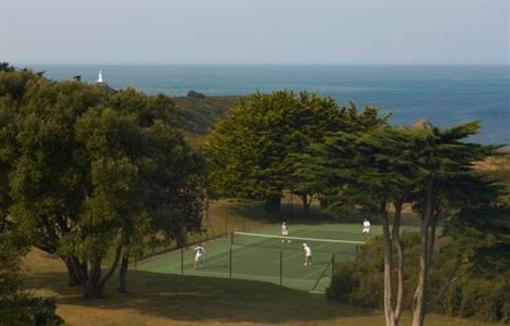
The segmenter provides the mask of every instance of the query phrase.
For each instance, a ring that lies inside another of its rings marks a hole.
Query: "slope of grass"
[[[232,324],[249,325],[274,324],[287,325],[382,325],[384,321],[380,312],[327,302],[324,297],[260,282],[199,277],[160,274],[131,270],[129,276],[129,293],[121,296],[115,292],[113,284],[108,287],[105,300],[82,300],[79,289],[71,289],[66,286],[66,275],[64,266],[60,260],[33,249],[25,260],[29,275],[27,287],[41,289],[48,293],[53,293],[57,296],[58,308],[57,312],[71,325],[228,325]],[[450,319],[438,316],[430,316],[426,325],[448,326],[459,325],[494,325],[472,321]],[[409,324],[409,315],[404,315],[403,324]]]
[[[372,326],[385,324],[382,312],[325,301],[324,297],[263,282],[165,274],[136,270],[134,265],[128,275],[128,295],[117,294],[115,290],[115,279],[110,282],[105,292],[106,298],[101,300],[83,300],[80,289],[67,287],[67,276],[65,267],[61,260],[33,248],[25,260],[27,272],[27,287],[38,294],[56,296],[58,306],[57,313],[71,325],[256,325],[274,324],[285,325],[351,325]],[[192,240],[196,240],[223,235],[234,230],[247,230],[258,227],[272,219],[259,208],[253,205],[224,201],[212,203],[205,225],[207,230],[206,234],[193,236]],[[476,325],[496,325],[472,320],[463,320],[434,315],[429,315],[426,325],[437,326]],[[299,207],[297,200],[290,206],[286,199],[284,215],[296,217],[288,206]],[[410,324],[410,315],[404,313],[402,325]],[[309,218],[321,218],[312,213]]]
[[[211,129],[216,119],[223,116],[227,111],[235,106],[240,97],[236,96],[215,96],[213,97],[198,98],[194,97],[177,97],[173,98],[179,113],[184,121],[185,123],[184,129],[189,132],[194,134],[203,135]]]

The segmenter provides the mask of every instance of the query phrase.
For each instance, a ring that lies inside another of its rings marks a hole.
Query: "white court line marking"
[[[363,241],[340,240],[332,239],[310,238],[295,237],[292,237],[288,236],[290,237],[286,237],[286,239],[297,240],[314,241],[318,242],[339,243],[360,244],[365,244],[365,242]],[[282,236],[273,235],[265,234],[252,233],[242,232],[234,232],[234,234],[252,236],[266,238],[275,238],[282,239]]]

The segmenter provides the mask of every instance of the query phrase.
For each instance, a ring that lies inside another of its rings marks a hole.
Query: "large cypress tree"
[[[302,93],[297,95],[290,91],[277,91],[269,95],[256,93],[244,99],[222,119],[217,123],[208,138],[206,151],[210,165],[210,176],[213,192],[219,196],[263,201],[267,209],[274,212],[279,212],[282,191],[287,189],[302,197],[305,208],[309,205],[310,197],[317,194],[317,189],[308,182],[299,164],[300,160],[299,155],[305,153],[312,143],[320,142],[329,133],[342,130],[348,132],[358,130],[372,126],[384,124],[386,119],[377,115],[377,110],[368,108],[359,113],[353,104],[346,107],[339,107],[333,99],[316,94]]]
[[[423,128],[416,147],[417,160],[416,164],[420,168],[416,183],[417,188],[414,195],[415,210],[419,214],[421,222],[420,227],[420,268],[414,297],[413,326],[419,326],[424,324],[427,309],[426,305],[429,269],[432,263],[431,259],[435,245],[436,234],[439,221],[452,215],[452,210],[461,209],[463,204],[458,200],[464,197],[475,188],[466,185],[467,180],[471,180],[475,163],[495,154],[496,146],[486,146],[466,141],[467,137],[477,133],[479,129],[479,123],[471,122],[448,129],[441,129],[434,127]]]
[[[322,184],[323,188],[328,190],[328,209],[338,212],[350,213],[355,212],[382,221],[384,251],[384,310],[387,325],[398,325],[403,306],[404,276],[404,262],[402,242],[400,236],[400,229],[403,205],[408,202],[415,187],[414,183],[418,174],[418,169],[415,163],[414,139],[416,132],[404,128],[379,127],[352,134],[342,132],[327,136],[324,142],[313,146],[312,156],[305,157],[305,163],[313,173],[317,183]]]
[[[434,127],[420,128],[377,128],[356,134],[336,133],[326,138],[324,142],[313,146],[314,152],[306,160],[310,171],[315,171],[314,177],[318,183],[329,189],[330,208],[337,210],[360,210],[382,220],[384,245],[384,308],[387,325],[398,325],[402,308],[403,288],[402,283],[404,266],[400,236],[400,226],[402,215],[402,208],[405,203],[413,204],[415,210],[421,219],[420,232],[420,266],[417,286],[415,291],[413,325],[423,325],[426,312],[427,280],[439,221],[450,216],[462,207],[462,201],[473,188],[465,185],[471,177],[473,163],[495,153],[493,147],[464,142],[465,138],[478,130],[478,123],[469,123],[454,128],[442,130]],[[396,284],[393,279],[396,265]],[[395,248],[396,260],[393,254]]]

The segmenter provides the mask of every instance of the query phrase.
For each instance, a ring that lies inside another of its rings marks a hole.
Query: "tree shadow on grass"
[[[134,310],[148,317],[155,317],[178,321],[250,322],[261,323],[326,322],[335,318],[370,314],[368,310],[327,302],[323,295],[311,294],[301,291],[281,287],[268,283],[253,281],[173,275],[131,270],[129,274],[129,293],[123,296],[115,292],[113,279],[105,292],[106,298],[95,300],[83,300],[80,289],[66,287],[65,282],[67,275],[63,273],[44,273],[33,275],[29,283],[34,287],[43,287],[58,293],[57,303],[108,310],[127,309]]]

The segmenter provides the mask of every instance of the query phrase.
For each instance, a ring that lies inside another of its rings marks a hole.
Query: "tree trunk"
[[[117,247],[114,260],[111,267],[100,282],[99,286],[100,288],[101,295],[106,284],[109,280],[114,274],[120,260],[122,252],[123,245],[119,244]]]
[[[62,258],[66,265],[67,270],[68,274],[68,286],[78,286],[83,284],[86,280],[86,272],[87,271],[83,270],[83,265],[79,263],[78,258],[73,256],[66,256]]]
[[[102,273],[101,268],[102,257],[94,257],[90,262],[90,269],[88,274],[88,278],[84,288],[84,297],[87,299],[94,299],[103,297],[103,291],[106,284],[111,277],[114,273],[119,262],[122,250],[123,245],[118,245],[116,251],[114,260],[111,267],[102,279],[101,277]]]
[[[101,272],[101,257],[95,257],[90,260],[90,268],[88,273],[89,277],[84,285],[84,297],[87,299],[94,299],[102,297],[102,292],[100,288]]]
[[[121,261],[118,279],[118,292],[121,293],[127,293],[127,276],[128,270],[129,256],[126,254],[124,254]]]
[[[402,305],[404,290],[404,268],[403,249],[403,245],[400,236],[400,229],[402,206],[401,202],[395,205],[395,216],[392,233],[393,241],[395,245],[397,253],[397,297],[395,311],[395,324],[399,325],[399,321],[402,309]]]
[[[321,196],[318,196],[318,198],[321,209],[326,209],[328,206],[328,200],[325,198]]]
[[[383,229],[384,251],[384,310],[386,322],[386,326],[397,326],[398,322],[395,318],[392,302],[393,301],[392,296],[392,283],[393,274],[392,255],[392,246],[390,233],[389,228],[389,220],[387,215],[384,211],[383,216]]]
[[[429,245],[428,254],[429,252],[428,268],[430,269],[431,265],[431,261],[433,254],[435,246],[436,234],[437,225],[440,215],[440,211],[439,207],[438,207],[436,211],[432,217],[432,219],[430,222],[430,234]],[[435,204],[439,206],[439,205],[439,203]]]
[[[300,195],[303,205],[303,210],[305,215],[308,215],[311,203],[311,196],[306,195],[308,194],[302,194],[304,195]],[[310,196],[310,201],[309,199]]]
[[[422,217],[420,231],[420,266],[418,283],[414,295],[414,306],[412,326],[422,326],[424,323],[426,311],[425,303],[426,293],[429,262],[429,229],[432,211],[432,184],[428,184],[426,191],[426,204],[425,211]]]
[[[271,213],[276,215],[280,213],[281,203],[281,198],[280,194],[276,195],[273,195],[267,198],[264,207],[267,212]]]

